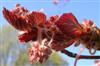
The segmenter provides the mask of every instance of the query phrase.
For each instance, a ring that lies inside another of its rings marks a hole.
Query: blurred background
[[[11,9],[15,7],[15,4],[19,3],[20,4],[26,8],[31,11],[36,10],[44,9],[44,14],[45,12],[48,17],[52,15],[61,14],[67,12],[71,12],[76,16],[80,23],[85,19],[89,19],[93,20],[96,25],[100,28],[100,0],[67,0],[69,1],[63,0],[59,0],[59,3],[58,4],[54,4],[52,0],[1,0],[0,3],[0,66],[73,66],[74,62],[75,59],[69,57],[65,55],[60,53],[61,52],[54,52],[46,62],[42,64],[38,63],[34,64],[30,64],[29,62],[27,53],[28,43],[27,44],[25,43],[20,43],[17,38],[17,33],[18,31],[14,29],[11,25],[10,26],[4,18],[2,14],[2,10],[4,6],[5,7],[8,9]],[[85,59],[84,61],[83,59],[78,61],[77,66],[93,66],[94,60],[89,60]],[[82,46],[76,47],[75,48],[72,44],[72,46],[67,48],[66,49],[75,53],[77,53]],[[90,55],[87,49],[85,49],[82,54],[86,55]],[[94,55],[100,55],[100,51],[96,51],[98,52]]]

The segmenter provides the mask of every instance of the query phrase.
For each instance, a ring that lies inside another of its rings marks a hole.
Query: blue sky
[[[5,25],[3,24],[8,24],[4,18],[3,17],[1,12],[2,8],[2,7],[6,7],[6,8],[11,9],[16,5],[14,4],[19,3],[23,6],[30,10],[30,11],[35,10],[41,10],[39,9],[43,8],[45,13],[47,14],[45,15],[51,16],[49,15],[61,14],[67,12],[71,12],[76,16],[80,23],[85,19],[89,19],[93,20],[98,27],[100,27],[100,0],[71,0],[68,2],[63,2],[63,0],[57,5],[52,4],[52,2],[51,2],[52,0],[20,0],[22,1],[18,0],[2,0],[0,3],[1,4],[0,9],[0,26]],[[92,66],[94,60],[79,60],[77,66]],[[73,66],[74,61],[75,60],[67,56],[64,55],[64,54],[60,55],[64,57],[63,58],[69,62],[69,66]],[[67,49],[73,52],[76,52],[77,53],[80,47],[76,48],[77,47],[73,48],[73,46],[68,48]],[[81,54],[89,55],[88,51],[86,50]],[[100,55],[100,51],[96,53],[96,55]]]

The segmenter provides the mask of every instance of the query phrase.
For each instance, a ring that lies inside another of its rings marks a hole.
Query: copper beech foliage
[[[100,29],[92,22],[94,21],[88,20],[84,20],[82,24],[79,24],[79,23],[75,16],[71,13],[64,13],[61,15],[56,15],[52,16],[47,19],[47,15],[44,13],[40,11],[33,11],[31,12],[18,4],[17,4],[15,8],[11,10],[9,10],[5,8],[3,8],[3,14],[5,18],[12,26],[18,30],[19,30],[18,38],[20,41],[21,42],[25,42],[32,41],[31,46],[31,48],[29,48],[29,60],[33,63],[37,62],[38,60],[41,64],[42,63],[47,60],[49,56],[52,52],[52,50],[58,51],[62,51],[62,53],[66,52],[62,50],[72,45],[73,44],[75,44],[75,46],[82,44],[88,49],[91,54],[94,54],[96,50],[100,50]],[[91,51],[92,49],[94,50],[93,52]]]

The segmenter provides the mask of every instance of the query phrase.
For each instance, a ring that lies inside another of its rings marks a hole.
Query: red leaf
[[[26,21],[25,18],[24,18],[20,16],[18,16],[11,12],[5,8],[3,8],[3,14],[6,20],[15,28],[19,30],[23,30],[21,31],[25,30],[23,31],[30,30],[32,29],[32,25],[31,27]]]
[[[80,25],[75,17],[72,13],[65,13],[62,15],[61,16],[56,23],[57,27],[65,34],[68,36],[73,37],[77,37],[81,35],[82,33],[82,29],[81,25]]]
[[[18,38],[20,41],[21,42],[26,42],[32,40],[36,40],[37,38],[37,32],[35,31],[29,31],[31,32],[27,31],[26,32],[24,31],[23,33],[18,36]]]
[[[41,12],[37,12],[33,11],[30,15],[27,15],[28,19],[28,21],[29,19],[31,23],[34,24],[34,22],[36,26],[37,25],[43,26],[43,25],[46,21],[46,15],[45,14]]]

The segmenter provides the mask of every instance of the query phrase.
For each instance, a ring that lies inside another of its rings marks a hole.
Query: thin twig
[[[83,52],[84,48],[80,48],[79,52],[77,53],[76,58],[74,64],[74,66],[76,66],[81,53]]]
[[[84,55],[80,55],[79,59],[100,59],[100,56],[92,56]],[[73,58],[76,58],[76,55],[78,54],[70,52],[69,51],[64,49],[65,50],[60,51],[63,53]]]

